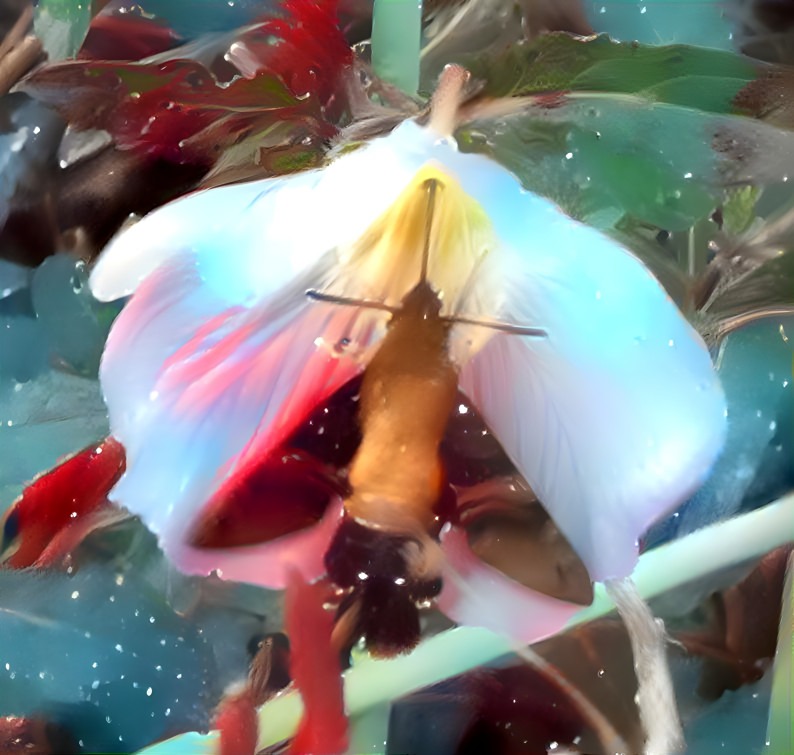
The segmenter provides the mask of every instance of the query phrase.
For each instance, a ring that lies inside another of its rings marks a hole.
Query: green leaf
[[[794,599],[794,555],[789,562],[784,590],[779,633],[773,672],[773,680],[767,736],[768,748],[768,755],[784,755],[792,752],[794,745],[794,722],[792,718],[792,684],[794,680]]]
[[[756,216],[755,207],[761,191],[756,186],[746,186],[730,191],[723,207],[723,220],[725,229],[729,234],[738,235],[748,230]]]
[[[553,199],[572,215],[601,228],[613,227],[624,216],[633,216],[642,222],[670,231],[687,229],[711,213],[723,201],[721,158],[711,149],[714,128],[709,115],[694,110],[649,102],[643,98],[616,94],[578,94],[567,96],[550,105],[542,100],[511,116],[474,122],[459,136],[462,149],[487,153],[511,170],[528,189]]]
[[[380,78],[395,85],[410,95],[415,95],[419,85],[422,0],[375,0],[374,4],[372,24],[372,40],[371,44],[373,69]]]
[[[34,17],[34,33],[41,39],[50,61],[52,62],[74,57],[86,36],[91,19],[91,0],[40,0],[36,6]]]
[[[681,79],[676,85],[657,89],[652,95],[654,99],[675,104],[692,105],[696,95],[712,87],[718,91],[704,103],[696,103],[700,109],[716,108],[715,112],[730,112],[732,97],[747,83],[758,76],[758,69],[749,59],[729,52],[679,45],[663,47],[615,42],[605,35],[586,40],[559,33],[542,36],[530,41],[513,45],[500,55],[474,69],[474,74],[487,79],[487,93],[496,96],[514,96],[561,90],[636,93],[658,87],[665,82]],[[710,82],[702,78],[720,80]]]
[[[745,79],[716,76],[696,75],[686,75],[661,82],[641,91],[641,95],[649,99],[715,113],[730,113],[735,112],[734,98],[746,83]]]

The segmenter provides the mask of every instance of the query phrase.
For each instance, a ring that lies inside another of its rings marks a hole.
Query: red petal
[[[235,696],[226,698],[220,705],[215,724],[220,734],[220,744],[218,750],[218,755],[254,755],[258,734],[258,730],[256,710],[250,692],[246,691]]]
[[[327,592],[322,584],[308,585],[297,572],[292,572],[286,593],[285,610],[286,624],[291,647],[291,675],[304,701],[304,713],[290,751],[295,754],[333,755],[347,750],[347,721],[344,710],[343,688],[338,654],[330,642],[334,623],[332,615],[323,608]]]

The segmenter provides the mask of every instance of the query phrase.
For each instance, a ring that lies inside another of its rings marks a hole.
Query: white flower
[[[387,326],[389,313],[308,300],[306,289],[397,305],[418,280],[420,252],[406,208],[423,181],[433,176],[444,190],[428,277],[443,301],[443,313],[543,327],[549,337],[537,339],[455,324],[449,348],[460,371],[460,385],[597,580],[629,575],[637,559],[637,539],[651,523],[691,494],[701,484],[722,444],[725,427],[725,401],[704,344],[642,263],[614,241],[566,216],[551,202],[523,190],[513,176],[486,157],[460,153],[454,141],[408,120],[389,134],[342,156],[322,170],[194,193],[152,213],[112,242],[93,271],[90,284],[98,298],[111,299],[135,292],[111,331],[101,373],[113,433],[128,450],[128,470],[111,497],[145,519],[180,566],[196,572],[219,568],[225,577],[279,586],[283,576],[269,545],[203,552],[186,544],[184,535],[210,497],[284,441],[317,404],[364,370]],[[312,542],[305,532],[296,548],[312,548],[307,578],[322,572],[322,547],[336,524],[337,506]],[[284,547],[299,561],[307,552]]]

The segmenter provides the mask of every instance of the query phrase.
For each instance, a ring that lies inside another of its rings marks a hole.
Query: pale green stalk
[[[779,633],[773,672],[773,679],[767,735],[768,755],[790,755],[794,750],[794,730],[792,690],[794,686],[794,605],[794,555],[789,560],[785,586]]]
[[[395,85],[410,95],[415,95],[418,90],[421,32],[422,0],[374,0],[371,48],[373,70],[378,77]]]

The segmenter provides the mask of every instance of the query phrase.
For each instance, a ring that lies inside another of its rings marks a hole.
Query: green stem
[[[767,755],[788,755],[794,751],[794,718],[792,714],[792,689],[794,685],[794,554],[789,559],[780,624],[774,667],[767,736]]]
[[[421,33],[422,0],[374,0],[371,49],[373,70],[378,77],[395,85],[410,95],[416,95],[419,83],[419,68]]]

